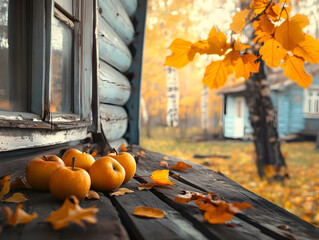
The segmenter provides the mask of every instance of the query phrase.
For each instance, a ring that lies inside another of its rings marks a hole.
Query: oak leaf
[[[135,192],[131,190],[126,188],[119,188],[117,191],[109,194],[111,196],[121,196],[127,193],[131,193]]]
[[[72,197],[67,198],[64,202],[60,209],[56,210],[58,211],[51,212],[49,218],[45,221],[51,223],[54,230],[56,230],[64,228],[68,226],[70,222],[73,222],[77,224],[82,227],[84,227],[84,225],[82,221],[86,221],[89,224],[95,224],[97,221],[95,215],[98,210],[95,206],[84,209],[79,206],[79,200],[74,196],[70,196]]]
[[[190,41],[186,41],[181,39],[175,39],[172,43],[169,48],[172,52],[172,55],[166,57],[165,65],[166,65],[177,68],[181,68],[185,66],[191,61],[193,61],[196,51],[192,48],[192,44]]]
[[[151,218],[164,218],[166,217],[164,213],[161,209],[148,207],[140,206],[139,206],[134,209],[133,215],[140,217]]]
[[[3,186],[1,191],[0,192],[0,198],[1,200],[4,196],[5,195],[8,193],[9,193],[10,189],[10,175],[5,176],[2,180],[0,180],[1,181],[1,185]]]
[[[304,60],[314,64],[317,63],[319,63],[319,41],[315,39],[311,36],[310,35],[306,35],[304,41],[298,43],[298,45],[294,48],[293,53],[295,55],[303,58]]]
[[[266,63],[269,67],[277,67],[279,66],[282,59],[283,59],[287,52],[287,50],[283,49],[280,43],[274,39],[269,39],[271,40],[266,41],[260,49],[259,52],[262,56],[262,58]]]
[[[3,202],[19,203],[24,202],[28,200],[23,193],[14,193],[12,196],[2,201],[5,201]]]
[[[223,60],[218,60],[220,61],[212,61],[206,68],[203,80],[203,84],[210,88],[210,89],[217,88],[224,86],[229,74],[228,71],[227,66]]]
[[[85,197],[90,200],[96,200],[100,199],[100,197],[98,193],[92,190],[89,190],[86,196]]]
[[[280,26],[276,28],[275,33],[275,39],[287,50],[293,50],[297,45],[297,44],[305,39],[305,35],[300,25],[296,20],[290,19],[286,19]]]
[[[231,30],[237,33],[240,33],[243,28],[244,28],[246,23],[246,19],[248,15],[250,12],[250,10],[246,9],[243,10],[238,12],[234,15],[232,19],[232,23],[230,25],[230,30]]]
[[[174,170],[185,170],[192,167],[190,166],[192,165],[187,164],[183,162],[180,161],[176,163],[176,165],[168,167],[171,169]]]
[[[33,220],[38,217],[37,213],[32,213],[34,214],[30,215],[23,210],[22,209],[23,205],[21,204],[19,204],[16,208],[15,213],[13,213],[9,207],[5,206],[4,208],[4,212],[7,217],[6,223],[11,226],[15,226],[19,224],[25,224]]]
[[[303,59],[295,56],[291,56],[287,54],[284,60],[284,63],[281,64],[281,66],[284,70],[284,72],[285,76],[291,79],[296,81],[298,85],[305,88],[309,86],[312,82],[312,76],[308,74],[304,71],[304,63]]]
[[[150,183],[141,183],[139,187],[137,188],[140,190],[149,190],[153,188],[153,187],[157,185],[154,183],[148,182]]]
[[[152,181],[156,184],[162,186],[172,185],[176,184],[172,182],[168,179],[169,171],[170,170],[157,170],[153,172],[152,171],[152,176],[150,177]]]

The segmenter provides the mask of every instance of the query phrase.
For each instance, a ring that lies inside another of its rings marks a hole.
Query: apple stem
[[[44,161],[48,161],[47,157],[44,155],[43,154],[43,158],[46,160]]]
[[[72,163],[71,168],[72,166],[72,171],[74,171],[75,159],[75,157],[72,158]]]
[[[87,153],[85,152],[91,147],[88,145],[84,148],[83,153]]]
[[[115,154],[118,155],[118,151],[114,148],[112,148],[113,152],[117,153]]]

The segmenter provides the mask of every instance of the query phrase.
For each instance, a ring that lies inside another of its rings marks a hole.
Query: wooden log
[[[99,101],[103,103],[108,103],[122,106],[126,103],[130,96],[131,88],[129,80],[122,74],[102,61],[100,62],[99,77]]]
[[[111,142],[122,137],[125,133],[127,128],[128,122],[128,116],[124,108],[123,107],[105,104],[100,104],[100,113],[102,129],[108,141]]]
[[[99,10],[102,16],[109,24],[126,44],[128,45],[133,41],[134,37],[134,28],[132,23],[123,6],[120,1],[116,0],[98,0]]]
[[[132,17],[134,14],[137,8],[137,0],[120,0],[124,8],[129,16]]]
[[[98,40],[99,54],[99,58],[113,66],[122,72],[124,72],[128,70],[132,62],[132,57],[130,52],[126,45],[112,28],[99,13],[98,24]]]
[[[319,235],[319,229],[274,204],[247,190],[237,183],[226,177],[222,174],[218,172],[218,173],[204,166],[187,161],[192,167],[184,171],[171,171],[171,173],[181,173],[179,181],[190,184],[198,190],[208,192],[213,192],[218,195],[224,200],[228,202],[249,202],[255,209],[246,209],[243,213],[235,215],[241,220],[253,224],[255,227],[277,239],[285,238],[285,232],[277,227],[287,225],[290,229],[288,233],[293,235],[297,239],[318,239]],[[158,153],[142,150],[146,153],[143,158],[160,163],[165,155]],[[151,170],[152,165],[149,160],[146,165],[142,161],[138,169]],[[170,157],[169,165],[175,165],[177,161],[181,161],[181,159]],[[134,145],[133,152],[140,152],[142,149]]]

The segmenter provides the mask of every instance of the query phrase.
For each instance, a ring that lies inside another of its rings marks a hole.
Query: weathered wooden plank
[[[223,199],[228,202],[249,202],[254,208],[253,210],[249,209],[245,210],[245,212],[235,215],[242,220],[250,223],[264,231],[274,235],[276,237],[284,237],[283,231],[278,228],[279,226],[286,225],[290,227],[290,234],[294,235],[297,239],[319,239],[319,229],[272,203],[249,191],[230,179],[221,174],[214,171],[204,166],[190,162],[186,162],[193,167],[185,171],[175,171],[176,173],[181,174],[179,181],[193,186],[199,190],[207,192],[211,191],[219,195]],[[159,163],[165,155],[144,150],[146,153],[143,158],[151,159],[159,164]],[[181,159],[170,157],[169,165],[174,165],[177,161],[181,161]],[[140,151],[141,149],[137,147],[134,147],[134,151]],[[144,168],[151,165],[149,162]]]
[[[20,190],[18,191],[24,193],[29,200],[23,203],[23,209],[30,213],[36,212],[38,216],[35,220],[25,225],[19,225],[15,227],[11,227],[5,224],[5,217],[3,213],[0,214],[0,223],[3,227],[0,237],[2,239],[21,239],[25,240],[44,239],[67,239],[65,240],[74,239],[129,239],[129,238],[125,229],[121,223],[116,211],[109,199],[105,197],[101,192],[99,200],[89,200],[85,199],[80,202],[80,207],[87,208],[94,205],[99,209],[96,215],[98,220],[96,224],[82,228],[79,226],[72,223],[66,228],[59,230],[53,230],[50,224],[45,222],[45,219],[49,217],[50,212],[54,211],[60,208],[62,204],[62,202],[56,200],[51,193],[37,192],[30,190]],[[3,212],[3,206],[8,206],[13,209],[18,205],[14,203],[8,203],[0,202],[0,208]]]
[[[116,68],[122,72],[124,72],[128,70],[132,62],[132,57],[130,52],[128,48],[118,35],[99,13],[98,18],[98,32],[99,54],[99,58],[108,63]]]
[[[137,0],[120,0],[123,6],[127,13],[130,17],[133,16],[137,8]]]
[[[103,17],[126,44],[128,45],[133,41],[134,37],[134,28],[132,23],[130,19],[122,5],[120,1],[116,0],[100,0],[98,1],[99,7],[99,11]]]
[[[57,131],[52,131],[47,129],[43,130],[25,129],[18,129],[2,128],[0,132],[0,152],[20,149],[24,149],[34,147],[41,147],[73,141],[85,139],[87,136],[87,127],[80,127],[82,128]]]
[[[117,149],[118,151],[123,143],[125,145],[123,146],[128,146],[128,144],[125,138],[119,138],[121,139],[117,139],[110,142],[109,143],[111,147]]]
[[[243,239],[248,240],[262,239],[269,240],[273,238],[264,233],[259,229],[235,216],[234,216],[232,220],[239,224],[233,228],[228,226],[224,224],[211,224],[203,221],[203,212],[199,210],[196,204],[192,202],[185,204],[175,203],[174,201],[175,197],[183,191],[194,191],[198,192],[205,193],[205,192],[199,190],[188,184],[178,181],[174,179],[169,179],[176,184],[172,187],[162,188],[155,188],[151,191],[173,208],[179,211],[186,218],[192,222],[204,235],[210,239],[220,239],[239,240]],[[146,176],[150,176],[153,171],[160,169],[159,162],[155,161],[151,158],[150,159],[148,154],[140,158],[137,167],[136,175]],[[142,182],[152,182],[147,178],[138,178],[136,179]]]
[[[127,127],[128,117],[126,112],[124,108],[123,107],[105,104],[100,104],[100,113],[102,129],[108,141],[111,142],[122,137],[126,131]]]
[[[111,200],[118,210],[123,223],[132,239],[177,239],[194,239],[199,240],[204,239],[208,239],[199,231],[177,211],[172,208],[162,201],[150,191],[141,191],[136,188],[140,185],[134,178],[132,180],[121,186],[134,191],[134,193],[116,197],[116,196],[111,197]],[[146,219],[137,217],[132,214],[136,206],[144,206],[158,208],[165,212],[166,217],[161,219]]]
[[[99,79],[99,98],[100,102],[104,103],[108,103],[118,105],[122,105],[122,106],[126,103],[129,98],[131,92],[131,88],[130,83],[126,77],[122,74],[102,61],[100,62]]]

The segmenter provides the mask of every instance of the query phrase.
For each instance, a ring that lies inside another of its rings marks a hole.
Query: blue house
[[[273,103],[276,116],[277,127],[279,138],[287,139],[297,134],[311,136],[315,136],[318,134],[319,126],[319,75],[318,66],[313,66],[311,70],[313,77],[313,83],[306,89],[300,87],[293,81],[285,77],[282,70],[278,68],[270,71],[267,75],[270,87],[272,101]],[[251,138],[252,132],[249,117],[249,112],[245,102],[244,95],[246,88],[244,83],[238,85],[229,87],[225,87],[218,91],[223,97],[222,119],[223,127],[223,135],[228,138],[248,139]]]

